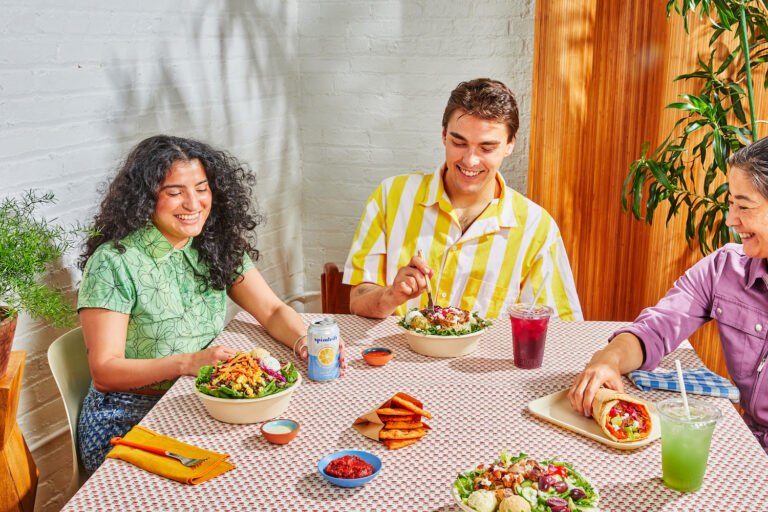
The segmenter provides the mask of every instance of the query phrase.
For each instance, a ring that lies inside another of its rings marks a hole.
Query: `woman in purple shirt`
[[[745,422],[768,453],[768,369],[764,369],[768,355],[768,213],[768,136],[734,153],[729,160],[729,211],[726,223],[740,236],[743,244],[728,244],[704,258],[688,270],[655,306],[644,309],[632,324],[616,332],[607,347],[595,353],[587,366],[576,378],[569,392],[569,400],[575,410],[589,417],[594,394],[602,386],[623,392],[621,375],[635,369],[651,370],[700,326],[712,319],[716,319],[726,364],[731,377],[740,391]]]

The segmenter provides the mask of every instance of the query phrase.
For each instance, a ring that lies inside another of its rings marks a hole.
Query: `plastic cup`
[[[717,422],[721,416],[720,410],[711,404],[698,400],[688,400],[690,419],[686,416],[683,400],[679,397],[662,401],[656,404],[660,419],[662,444],[662,463],[663,481],[666,486],[677,491],[688,492],[696,491],[701,487],[706,469],[712,435]]]
[[[542,361],[549,318],[553,313],[553,309],[546,305],[517,303],[506,308],[511,320],[514,362],[517,367],[525,369],[531,369],[540,368]]]

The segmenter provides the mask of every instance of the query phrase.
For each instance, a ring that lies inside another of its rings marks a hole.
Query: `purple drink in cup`
[[[537,304],[526,304],[518,303],[508,307],[507,311],[510,317],[512,329],[514,362],[517,367],[527,369],[532,369],[540,367],[542,363],[546,335],[549,319],[553,312],[549,306]]]

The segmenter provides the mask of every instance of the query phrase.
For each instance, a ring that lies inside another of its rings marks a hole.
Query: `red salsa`
[[[351,479],[360,478],[372,475],[373,471],[373,466],[356,456],[347,455],[333,460],[326,466],[325,471],[327,474],[338,478]]]

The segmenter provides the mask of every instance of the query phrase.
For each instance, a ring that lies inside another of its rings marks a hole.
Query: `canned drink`
[[[340,376],[339,330],[335,320],[331,318],[324,318],[309,324],[307,331],[308,365],[308,374],[310,379],[321,381],[327,381],[335,379]]]

